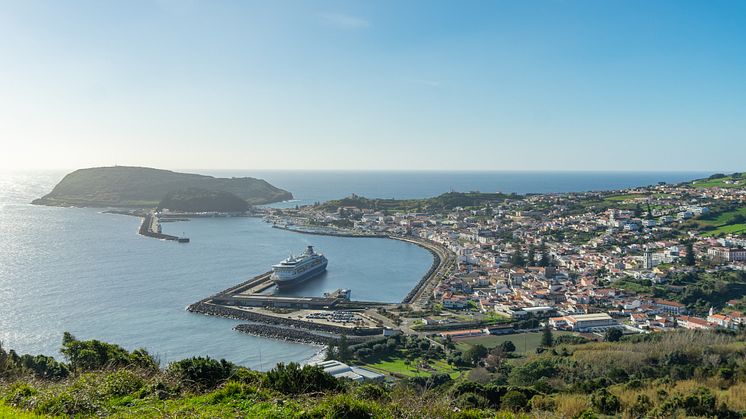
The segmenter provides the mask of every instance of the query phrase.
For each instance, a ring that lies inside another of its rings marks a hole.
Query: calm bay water
[[[279,361],[303,361],[318,351],[317,347],[249,336],[232,331],[235,321],[190,314],[183,310],[188,304],[269,269],[270,265],[311,243],[330,258],[328,273],[297,290],[300,294],[315,295],[341,287],[352,289],[354,299],[398,302],[428,269],[432,258],[427,251],[406,243],[382,239],[360,239],[311,236],[278,230],[255,218],[204,219],[164,224],[165,232],[191,237],[191,244],[182,245],[137,236],[138,218],[105,214],[96,209],[37,207],[27,203],[49,191],[62,177],[64,172],[26,172],[22,173],[0,173],[0,342],[23,353],[42,353],[57,356],[63,330],[84,339],[95,338],[120,344],[127,348],[145,347],[166,362],[197,354],[223,358],[255,368],[267,368]],[[370,197],[405,198],[433,196],[452,189],[461,191],[546,192],[611,189],[662,182],[676,182],[706,175],[702,173],[530,173],[342,172],[222,171],[209,173],[221,176],[257,176],[294,193],[298,201],[283,204],[292,205],[343,197],[352,193]]]

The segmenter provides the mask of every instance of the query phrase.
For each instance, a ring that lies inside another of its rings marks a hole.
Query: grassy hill
[[[411,374],[391,385],[355,383],[332,378],[317,367],[278,364],[268,372],[256,372],[221,360],[199,357],[176,361],[163,368],[143,349],[130,352],[118,346],[98,341],[81,341],[66,332],[61,350],[68,362],[60,362],[45,356],[18,355],[0,348],[0,417],[228,418],[501,418],[702,417],[741,418],[746,411],[746,334],[682,331],[625,337],[621,342],[558,343],[541,353],[507,353],[498,349],[491,350],[473,365],[470,375],[460,374],[455,378],[445,371],[426,376]],[[423,349],[424,339],[401,339],[408,353],[419,350],[418,361],[423,356],[434,357],[446,367],[446,361],[432,349]]]
[[[167,194],[158,206],[158,210],[167,209],[172,211],[185,212],[243,212],[249,210],[249,205],[246,201],[235,195],[224,191],[213,191],[196,188],[176,191]]]
[[[689,183],[696,188],[713,188],[711,187],[730,188],[741,187],[746,186],[746,178],[743,174],[738,172],[730,175],[719,174],[715,174],[707,178],[695,180]]]
[[[264,204],[293,198],[291,193],[273,186],[263,180],[248,177],[240,178],[217,178],[209,176],[176,172],[151,168],[117,166],[83,169],[77,170],[65,176],[50,193],[32,202],[35,204],[57,206],[113,207],[153,208],[168,194],[177,191],[196,188],[208,191],[218,191],[230,193],[252,204]]]

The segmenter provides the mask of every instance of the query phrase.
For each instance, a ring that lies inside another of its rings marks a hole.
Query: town
[[[664,184],[607,192],[518,195],[454,192],[426,200],[378,200],[352,196],[341,200],[290,209],[270,209],[265,219],[284,229],[325,234],[413,236],[437,244],[455,255],[453,269],[434,283],[422,318],[409,312],[412,330],[442,330],[442,336],[467,337],[534,329],[546,324],[557,330],[583,333],[601,340],[611,328],[626,334],[660,332],[679,328],[698,329],[737,329],[746,325],[746,205],[746,176],[736,173],[679,184]]]

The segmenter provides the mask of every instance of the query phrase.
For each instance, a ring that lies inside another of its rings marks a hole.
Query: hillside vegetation
[[[189,174],[151,168],[117,166],[83,169],[77,170],[65,176],[50,193],[32,203],[41,205],[62,206],[118,207],[154,208],[168,193],[195,188],[210,191],[217,191],[230,193],[252,204],[264,204],[293,198],[291,193],[275,187],[263,180],[248,177],[240,178],[219,178],[195,174]]]
[[[158,210],[167,209],[172,211],[187,212],[243,212],[249,210],[249,205],[246,201],[231,193],[220,191],[212,191],[196,188],[188,188],[190,189],[175,191],[167,194],[158,206]]]
[[[341,199],[328,201],[319,206],[324,210],[335,211],[342,207],[356,207],[362,209],[368,209],[386,211],[413,211],[417,212],[424,211],[434,212],[451,210],[457,207],[471,207],[480,206],[490,202],[500,202],[507,198],[520,199],[520,195],[509,195],[500,193],[462,192],[447,192],[436,197],[421,199],[407,199],[403,200],[393,199],[375,199],[362,197],[355,195]]]
[[[67,361],[62,363],[46,356],[20,355],[0,349],[0,413],[10,417],[108,417],[131,418],[233,417],[268,418],[575,418],[627,417],[632,418],[707,417],[741,418],[746,410],[746,335],[733,333],[683,331],[631,337],[620,342],[590,343],[582,339],[560,339],[534,354],[517,355],[506,341],[490,349],[477,344],[453,362],[473,364],[472,373],[454,378],[445,373],[411,377],[392,384],[360,384],[335,379],[317,367],[279,364],[264,374],[221,360],[199,357],[176,361],[163,368],[143,349],[130,352],[118,346],[94,340],[82,342],[66,332],[61,350]],[[424,348],[426,341],[415,337],[399,337],[400,342],[391,342],[394,348],[400,345],[437,356],[436,352]]]

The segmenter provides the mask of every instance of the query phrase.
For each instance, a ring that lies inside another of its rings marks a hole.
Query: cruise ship
[[[315,253],[312,246],[308,246],[304,253],[296,258],[292,255],[278,264],[272,266],[273,271],[271,278],[276,285],[280,288],[291,287],[316,276],[324,272],[326,269],[328,261],[324,255]]]

